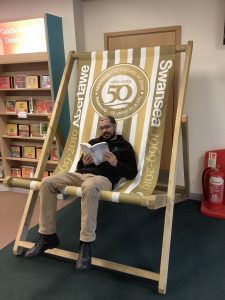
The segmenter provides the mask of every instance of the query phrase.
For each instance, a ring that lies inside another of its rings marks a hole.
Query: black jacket
[[[114,140],[106,140],[102,137],[96,138],[89,141],[89,144],[93,145],[100,142],[104,141],[108,143],[109,149],[117,158],[118,162],[116,167],[112,166],[109,162],[104,162],[99,165],[91,164],[87,166],[84,166],[82,160],[82,156],[77,165],[77,172],[82,173],[89,173],[106,177],[111,181],[113,186],[118,182],[121,177],[124,177],[128,179],[133,179],[137,174],[137,168],[135,156],[133,148],[130,143],[125,140],[121,135],[117,135],[117,138]]]

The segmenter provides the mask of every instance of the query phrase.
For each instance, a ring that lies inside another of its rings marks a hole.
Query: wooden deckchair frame
[[[185,200],[188,196],[190,191],[189,174],[188,132],[188,119],[183,114],[184,101],[189,73],[193,43],[191,40],[185,45],[176,46],[176,52],[185,52],[185,57],[180,84],[178,100],[175,123],[171,159],[169,174],[168,185],[158,185],[154,194],[148,197],[138,196],[133,197],[132,201],[126,201],[126,194],[122,195],[120,202],[138,205],[143,205],[151,209],[156,209],[165,206],[165,217],[160,267],[159,273],[149,271],[96,258],[92,258],[92,264],[98,266],[153,280],[158,282],[158,289],[159,293],[165,294],[167,283],[172,226],[174,205],[175,202]],[[33,180],[41,181],[47,162],[51,147],[52,142],[55,135],[68,85],[75,60],[79,59],[79,55],[72,50],[69,54],[62,77],[61,83],[58,92],[43,148]],[[24,248],[28,249],[33,247],[34,243],[26,241],[32,216],[36,202],[39,188],[41,183],[37,183],[34,190],[30,190],[25,207],[13,249],[14,254],[18,255],[22,254]],[[183,163],[184,179],[184,187],[176,186],[176,174],[178,147],[181,129],[182,131]],[[47,253],[73,260],[77,260],[79,254],[57,248],[45,251]],[[6,178],[4,183],[10,186],[24,187],[30,189],[30,180],[11,178]],[[73,195],[80,196],[80,189],[75,187],[68,187],[65,192],[69,195]],[[101,194],[101,200],[112,201],[110,196],[108,196],[108,192],[103,191]],[[167,191],[163,193],[159,191]]]

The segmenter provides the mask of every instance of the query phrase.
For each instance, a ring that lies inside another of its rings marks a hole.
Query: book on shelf
[[[45,137],[47,133],[48,125],[48,123],[45,123],[41,122],[40,125],[40,135],[43,137]]]
[[[52,146],[50,154],[50,160],[57,161],[58,159],[58,150],[57,146]]]
[[[41,84],[41,88],[51,88],[51,80],[49,75],[42,75],[40,79]]]
[[[36,159],[39,159],[41,154],[42,148],[40,147],[41,148],[37,147],[36,148]]]
[[[21,170],[22,169],[18,168],[11,167],[11,176],[14,177],[21,177]]]
[[[53,103],[51,99],[48,99],[44,101],[44,107],[45,113],[52,113],[53,107]]]
[[[1,160],[0,162],[0,178],[4,178],[4,172]]]
[[[28,124],[19,124],[18,127],[18,132],[19,136],[28,137],[30,136],[30,125]]]
[[[10,156],[12,157],[19,158],[21,157],[22,147],[18,145],[10,145],[9,148],[10,152]]]
[[[34,100],[33,105],[34,109],[34,113],[45,113],[45,101],[43,100]]]
[[[7,135],[12,136],[18,136],[18,125],[14,123],[8,123],[7,126]]]
[[[36,157],[36,151],[35,146],[23,146],[23,157],[26,158],[35,159]]]
[[[49,175],[49,171],[47,170],[45,170],[43,174],[43,177],[48,177]]]
[[[39,88],[39,76],[37,75],[27,75],[26,78],[26,88],[30,89],[34,89]]]
[[[95,164],[98,165],[104,161],[104,156],[106,152],[109,152],[108,144],[106,142],[102,142],[92,145],[88,144],[90,143],[80,143],[81,149],[84,155],[91,154],[93,158]]]
[[[16,102],[16,111],[17,113],[22,112],[28,112],[28,101],[24,100],[26,101],[19,100],[17,101]]]
[[[30,136],[33,137],[41,137],[40,130],[40,124],[30,124]]]
[[[7,99],[6,101],[5,99],[5,112],[10,113],[8,112],[15,113],[16,111],[16,100]]]
[[[12,78],[9,76],[0,76],[0,89],[10,89],[12,86]]]
[[[34,173],[35,169],[33,166],[21,166],[21,173],[22,177],[27,178],[32,178],[34,177]]]
[[[26,75],[15,75],[14,78],[14,85],[15,89],[22,89],[26,88]]]

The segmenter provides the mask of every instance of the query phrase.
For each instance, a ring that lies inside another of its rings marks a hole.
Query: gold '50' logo
[[[147,98],[149,90],[149,82],[146,74],[141,68],[128,64],[120,64],[109,68],[101,73],[96,79],[92,87],[90,95],[93,106],[97,113],[101,115],[111,115],[115,117],[115,119],[125,119],[135,114],[143,105]]]

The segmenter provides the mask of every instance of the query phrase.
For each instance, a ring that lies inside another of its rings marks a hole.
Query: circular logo
[[[93,107],[98,114],[103,115],[112,115],[116,119],[124,119],[128,118],[138,112],[145,102],[147,98],[149,90],[149,83],[148,78],[145,72],[140,68],[136,66],[128,64],[120,64],[111,67],[104,71],[97,77],[92,86],[90,95]]]

